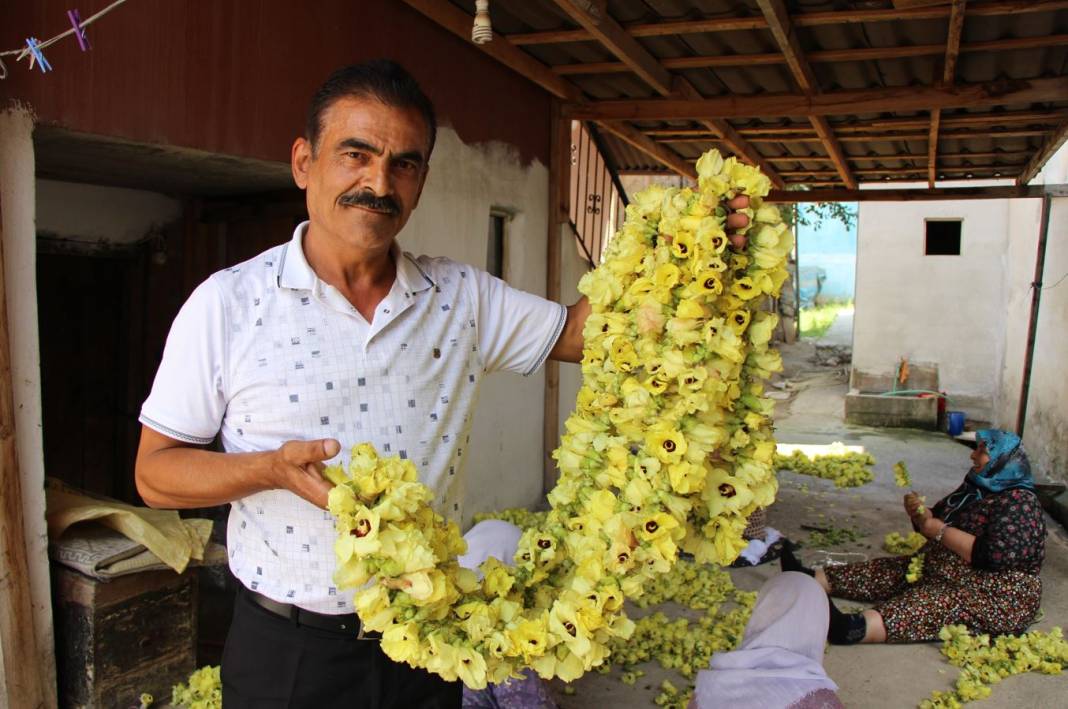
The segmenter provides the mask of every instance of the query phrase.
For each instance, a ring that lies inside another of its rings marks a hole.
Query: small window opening
[[[487,248],[486,270],[489,274],[505,280],[504,266],[505,262],[505,248],[506,226],[508,219],[508,215],[501,212],[493,211],[490,215]]]
[[[961,230],[962,220],[926,220],[925,225],[926,230],[925,239],[925,255],[961,255]]]

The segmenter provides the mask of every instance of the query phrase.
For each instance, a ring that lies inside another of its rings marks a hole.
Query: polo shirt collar
[[[279,287],[301,290],[312,290],[318,278],[304,256],[302,240],[310,222],[306,221],[299,224],[295,229],[291,241],[284,247],[277,272],[277,282]],[[434,282],[427,273],[410,254],[401,250],[395,240],[391,246],[391,253],[396,266],[396,281],[406,293],[418,293],[434,286]]]

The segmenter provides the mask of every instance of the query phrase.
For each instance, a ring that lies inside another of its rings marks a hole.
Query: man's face
[[[292,169],[297,186],[306,190],[306,201],[313,228],[324,231],[354,248],[377,251],[387,248],[406,223],[420,196],[427,172],[429,133],[423,117],[417,110],[390,106],[372,97],[347,97],[334,101],[323,114],[317,149],[313,152],[310,143],[304,138],[297,138],[292,148]]]

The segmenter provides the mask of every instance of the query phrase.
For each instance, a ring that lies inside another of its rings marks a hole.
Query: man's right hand
[[[334,439],[320,439],[307,441],[295,440],[287,441],[274,454],[272,460],[272,481],[275,488],[288,490],[321,508],[326,509],[329,491],[335,486],[322,476],[323,462],[337,455],[340,450],[340,443]]]

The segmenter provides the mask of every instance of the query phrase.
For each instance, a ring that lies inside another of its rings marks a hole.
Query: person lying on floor
[[[923,555],[921,577],[912,584],[906,578],[912,556],[897,556],[812,570],[804,568],[789,549],[783,548],[782,569],[810,573],[831,596],[877,604],[863,613],[845,614],[830,605],[831,620],[828,638],[834,644],[935,641],[942,626],[964,623],[970,630],[994,635],[1020,633],[1032,622],[1040,606],[1042,587],[1040,572],[1044,557],[1046,529],[1027,458],[1016,434],[993,429],[977,431],[977,446],[971,455],[973,465],[960,486],[928,510],[914,492],[905,496],[904,505],[915,529],[930,539],[918,553]]]
[[[822,665],[829,620],[828,606],[825,593],[813,579],[801,573],[787,572],[768,580],[760,590],[740,646],[734,651],[714,654],[709,669],[699,672],[690,709],[711,709],[720,707],[734,709],[843,709],[836,693],[837,686],[826,673]]]

